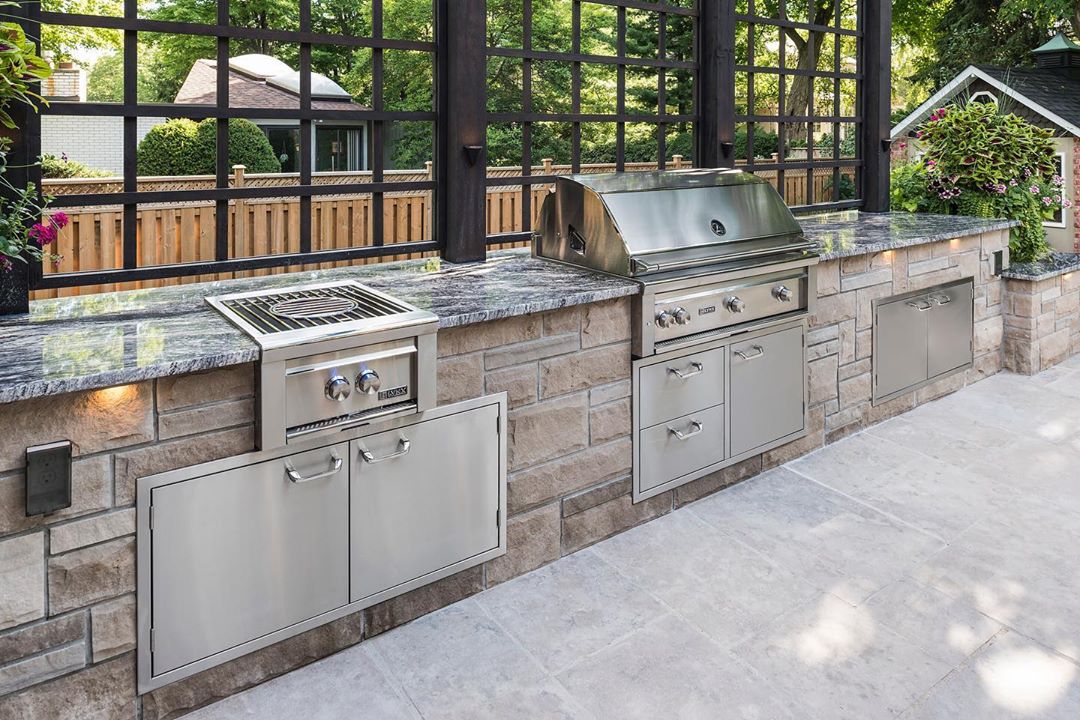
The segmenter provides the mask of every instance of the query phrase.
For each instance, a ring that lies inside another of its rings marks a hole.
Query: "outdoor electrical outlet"
[[[25,497],[25,516],[41,515],[70,507],[72,503],[71,490],[71,468],[72,446],[70,441],[65,440],[26,448]]]

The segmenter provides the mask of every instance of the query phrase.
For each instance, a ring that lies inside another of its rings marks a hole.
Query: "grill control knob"
[[[780,285],[773,289],[773,296],[780,302],[788,303],[792,301],[794,297],[793,291],[789,288],[783,285]]]
[[[349,396],[351,392],[351,388],[349,380],[340,375],[336,375],[327,382],[325,389],[325,393],[328,399],[338,402],[344,402]]]
[[[666,310],[659,312],[656,318],[657,325],[662,328],[669,328],[676,320],[674,315]]]
[[[376,394],[381,386],[381,381],[379,376],[375,370],[364,370],[357,376],[356,384],[359,391],[369,395]]]
[[[685,309],[681,307],[675,308],[674,317],[675,322],[679,325],[685,325],[691,322],[691,314]]]
[[[724,303],[726,308],[731,312],[736,314],[744,312],[746,306],[745,302],[736,296],[727,298]]]

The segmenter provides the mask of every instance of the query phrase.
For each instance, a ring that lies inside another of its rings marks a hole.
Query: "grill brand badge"
[[[717,310],[715,305],[709,305],[711,306],[706,306],[698,309],[698,315],[701,316],[713,313]]]
[[[713,219],[710,224],[711,231],[716,235],[721,237],[726,235],[727,230],[723,223],[717,219]]]
[[[378,398],[380,401],[390,399],[401,397],[408,395],[409,390],[407,385],[392,388],[378,393]]]

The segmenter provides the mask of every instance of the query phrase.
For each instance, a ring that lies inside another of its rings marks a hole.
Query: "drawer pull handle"
[[[411,441],[404,437],[399,440],[399,450],[393,453],[380,457],[376,457],[371,451],[361,448],[360,453],[362,458],[366,463],[373,464],[386,461],[406,455],[410,452],[411,446]]]
[[[921,301],[916,301],[906,302],[907,306],[914,308],[920,312],[924,312],[931,309],[933,306],[933,304],[927,301],[923,300]]]
[[[292,465],[286,462],[285,467],[288,478],[295,484],[299,484],[327,478],[337,474],[343,466],[343,459],[332,452],[332,464],[329,470],[306,477],[302,476]]]
[[[745,361],[750,361],[764,356],[764,348],[759,345],[753,345],[749,351],[735,350],[734,354]]]
[[[703,423],[696,421],[691,421],[690,425],[693,429],[687,432],[684,432],[671,427],[668,427],[669,432],[679,440],[684,441],[702,433],[703,431]]]
[[[668,367],[667,369],[669,373],[680,379],[685,380],[700,374],[703,373],[704,368],[702,363],[698,362],[691,362],[692,371],[684,371],[674,368]]]
[[[940,306],[948,304],[952,302],[952,298],[947,295],[943,294],[941,295],[931,296],[931,300],[935,303]]]

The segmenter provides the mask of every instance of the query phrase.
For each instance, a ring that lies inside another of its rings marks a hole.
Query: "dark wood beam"
[[[702,167],[730,167],[734,165],[735,109],[735,0],[701,0],[699,36],[698,116],[696,139],[697,156],[694,163]]]
[[[863,80],[861,90],[861,114],[864,120],[860,137],[860,144],[864,165],[862,176],[862,194],[865,202],[864,209],[869,212],[884,212],[889,210],[890,152],[889,141],[891,126],[891,4],[870,0],[864,0],[862,6],[864,35],[862,65]]]
[[[440,49],[437,93],[441,135],[438,139],[436,170],[436,230],[443,240],[443,258],[453,262],[483,261],[486,255],[485,199],[486,157],[486,0],[439,0],[438,45]]]

